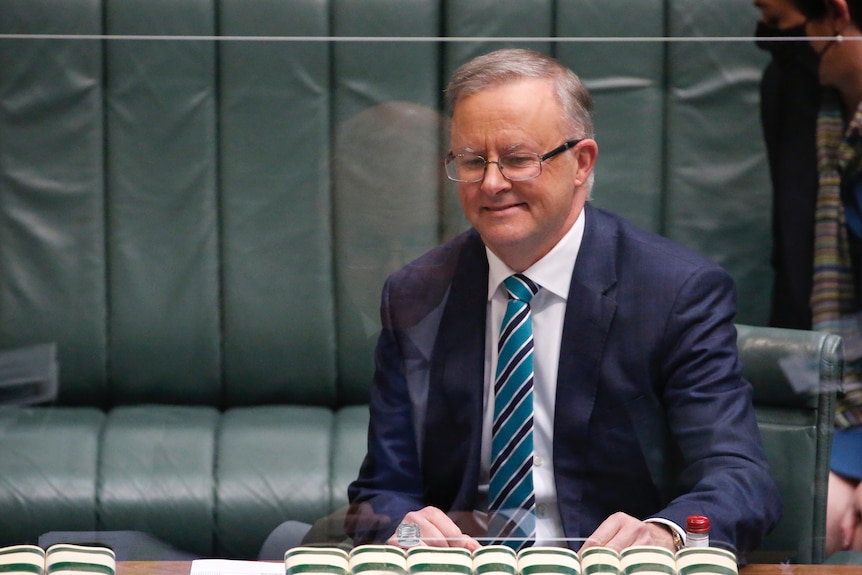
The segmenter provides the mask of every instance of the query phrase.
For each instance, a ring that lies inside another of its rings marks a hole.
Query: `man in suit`
[[[534,521],[527,537],[536,544],[566,541],[574,546],[605,545],[619,550],[639,543],[679,548],[687,515],[707,515],[711,522],[711,542],[744,551],[755,546],[780,518],[780,501],[762,449],[751,402],[751,386],[741,378],[734,325],[735,293],[731,277],[712,262],[662,237],[639,230],[618,217],[588,204],[598,147],[592,135],[591,98],[575,74],[555,60],[531,51],[511,49],[480,56],[456,70],[447,92],[452,118],[447,175],[458,182],[460,203],[473,229],[423,256],[389,277],[383,290],[367,454],[357,479],[350,485],[347,527],[356,544],[382,540],[396,545],[398,524],[417,525],[423,543],[477,548],[486,527],[485,512],[493,507],[494,391],[498,357],[497,338],[508,302],[503,280],[517,273],[539,287],[529,304],[532,331],[530,495],[521,506]]]

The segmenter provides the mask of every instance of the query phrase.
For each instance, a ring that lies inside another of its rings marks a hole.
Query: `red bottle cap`
[[[710,529],[710,523],[707,516],[693,515],[688,517],[686,523],[686,531],[690,533],[708,533]]]

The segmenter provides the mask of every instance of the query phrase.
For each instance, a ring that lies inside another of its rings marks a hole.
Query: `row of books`
[[[406,550],[386,545],[362,545],[348,551],[339,547],[296,547],[285,552],[285,575],[448,575],[738,575],[736,556],[725,549],[710,547],[687,548],[674,553],[662,547],[632,546],[620,552],[604,547],[590,547],[579,554],[569,549],[557,547],[527,547],[517,553],[507,546],[489,545],[470,553],[467,549],[419,546]],[[116,575],[115,553],[107,547],[56,544],[45,550],[35,545],[17,545],[0,549],[0,572],[4,575]]]
[[[590,547],[579,554],[567,548],[551,547],[528,547],[516,552],[509,547],[498,545],[485,546],[471,553],[467,549],[420,546],[406,550],[386,545],[361,545],[349,551],[338,547],[299,547],[288,550],[285,554],[286,575],[427,575],[602,575],[738,575],[737,560],[733,552],[713,547],[685,548],[675,553],[662,547],[648,546],[632,546],[620,552],[604,547]]]
[[[7,575],[116,575],[116,560],[115,553],[107,547],[89,546],[66,544],[55,544],[46,549],[33,545],[17,545],[0,548],[0,573]]]

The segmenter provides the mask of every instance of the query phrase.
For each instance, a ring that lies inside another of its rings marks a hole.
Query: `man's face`
[[[774,28],[781,29],[787,29],[801,24],[805,22],[805,17],[794,5],[792,0],[755,0],[753,5],[760,10],[761,17],[761,21]]]
[[[541,175],[531,181],[511,182],[504,177],[496,164],[487,164],[484,179],[479,182],[458,184],[460,200],[467,219],[478,230],[487,246],[514,270],[521,271],[545,255],[567,232],[579,215],[589,191],[584,184],[592,169],[596,149],[594,140],[585,140],[577,146],[544,162]],[[455,106],[452,122],[451,149],[454,154],[470,152],[495,162],[503,155],[514,152],[533,152],[540,156],[578,135],[566,132],[562,119],[563,113],[555,94],[552,82],[548,80],[525,79],[495,87],[459,99]]]

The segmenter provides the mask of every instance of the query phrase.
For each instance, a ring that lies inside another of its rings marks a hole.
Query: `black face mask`
[[[800,67],[816,75],[818,71],[820,59],[808,41],[777,41],[772,39],[779,37],[806,37],[805,23],[792,27],[783,29],[768,25],[762,22],[758,22],[755,34],[757,39],[756,44],[759,48],[770,52],[774,61],[781,66],[795,66]]]

